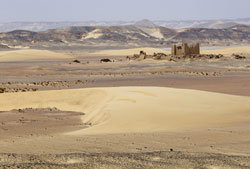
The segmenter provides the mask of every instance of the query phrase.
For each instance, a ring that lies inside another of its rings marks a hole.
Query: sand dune
[[[137,54],[141,51],[143,51],[147,53],[148,54],[159,53],[163,53],[170,54],[170,51],[166,51],[161,49],[153,48],[134,48],[130,49],[116,50],[109,50],[101,51],[90,53],[91,55],[104,56],[127,56]]]
[[[229,126],[242,125],[250,122],[250,97],[236,96],[198,91],[179,89],[152,87],[122,87],[120,88],[105,88],[83,89],[49,91],[45,91],[26,93],[5,93],[0,95],[0,103],[1,111],[6,111],[18,108],[25,108],[29,107],[38,108],[55,107],[62,110],[69,111],[73,111],[87,113],[82,118],[83,122],[91,125],[91,127],[71,133],[66,133],[75,135],[94,134],[117,133],[148,132],[173,131],[179,131],[195,129],[202,129],[212,127],[224,127]]]
[[[140,51],[144,51],[148,54],[159,53],[171,54],[171,51],[169,50],[165,50],[154,48],[132,48],[132,49],[114,50],[107,50],[90,53],[91,55],[102,56],[129,56],[134,54],[138,54]],[[250,46],[240,46],[242,47],[237,47],[227,48],[212,50],[201,50],[201,54],[221,54],[225,55],[238,54],[249,54],[250,52]]]
[[[249,54],[250,52],[250,46],[241,46],[243,47],[238,47],[226,48],[215,50],[201,50],[201,53],[204,54],[217,54],[230,55],[234,53],[235,54]]]
[[[45,50],[31,50],[27,49],[29,50],[25,50],[7,51],[1,51],[0,54],[0,62],[4,62],[19,61],[29,61],[33,60],[54,59],[62,59],[71,58],[71,56],[63,54],[61,54]]]

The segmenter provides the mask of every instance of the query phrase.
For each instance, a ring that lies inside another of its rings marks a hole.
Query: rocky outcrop
[[[162,53],[155,53],[152,55],[147,55],[146,52],[142,51],[141,50],[139,54],[135,54],[131,57],[127,56],[127,59],[132,60],[142,60],[152,58],[150,59],[159,60],[164,60],[175,61],[179,61],[188,60],[188,59],[192,61],[193,60],[203,60],[216,59],[220,59],[224,57],[223,55],[219,54],[220,55],[210,54],[206,54],[188,55],[169,55]]]
[[[105,59],[101,59],[100,62],[112,62],[114,61],[108,58],[103,58]]]
[[[231,55],[236,59],[238,60],[247,59],[245,58],[247,57],[236,54]]]

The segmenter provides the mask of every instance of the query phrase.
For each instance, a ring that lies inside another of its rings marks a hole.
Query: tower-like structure
[[[182,43],[182,45],[173,45],[172,48],[172,52],[171,50],[172,55],[190,55],[195,54],[193,55],[198,54],[196,55],[200,54],[200,47],[199,43],[198,43],[194,45],[189,45],[186,43]]]

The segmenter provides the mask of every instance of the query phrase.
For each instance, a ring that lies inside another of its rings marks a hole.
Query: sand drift
[[[26,50],[6,51],[1,51],[0,54],[0,62],[8,62],[25,61],[43,60],[58,59],[67,59],[72,58],[71,56],[64,54],[57,53],[50,51],[44,50],[40,50],[28,49]]]
[[[219,127],[227,127],[241,125],[245,125],[250,122],[250,98],[246,97],[229,95],[199,91],[179,89],[152,87],[119,87],[117,88],[103,88],[81,89],[67,90],[47,91],[20,93],[5,93],[0,95],[0,111],[9,111],[14,109],[55,107],[64,111],[81,112],[86,114],[81,117],[83,123],[90,126],[88,128],[64,134],[75,135],[110,134],[116,133],[151,132],[178,131]]]

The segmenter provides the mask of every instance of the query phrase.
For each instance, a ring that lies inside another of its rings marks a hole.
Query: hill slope
[[[69,27],[54,29],[49,30],[40,32],[36,32],[20,30],[4,33],[0,33],[0,44],[4,44],[19,45],[25,43],[29,46],[39,43],[62,44],[66,45],[72,43],[81,45],[86,44],[92,45],[96,45],[104,43],[117,44],[127,44],[146,45],[144,44],[153,45],[161,45],[172,44],[172,43],[185,41],[190,42],[196,42],[209,44],[224,43],[250,43],[250,26],[242,25],[236,25],[232,27],[224,29],[193,28],[178,30],[170,29],[168,28],[150,25],[151,26],[146,26],[142,24],[137,25],[116,26],[104,27],[92,27],[88,26],[78,27]]]

